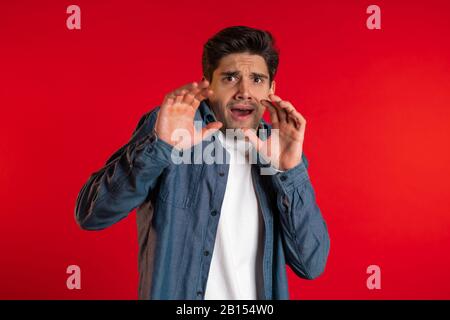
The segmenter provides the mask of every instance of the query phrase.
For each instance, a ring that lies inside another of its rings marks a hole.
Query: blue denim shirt
[[[193,163],[174,164],[171,155],[174,148],[169,144],[155,137],[153,132],[159,106],[142,117],[129,142],[112,155],[103,168],[92,174],[79,193],[74,214],[78,223],[85,230],[101,230],[125,218],[135,208],[137,216],[139,251],[139,299],[179,299],[202,300],[204,296],[227,179],[229,166],[226,162],[209,164],[194,158],[194,147],[187,151]],[[289,299],[286,265],[298,276],[305,279],[314,279],[324,271],[329,251],[329,238],[326,225],[315,199],[315,194],[307,171],[308,163],[306,157],[302,154],[302,162],[292,169],[272,175],[261,174],[261,168],[267,165],[258,158],[257,164],[252,164],[252,175],[256,194],[264,222],[264,248],[263,261],[264,299]],[[195,117],[203,126],[216,119],[205,99],[198,108]],[[222,147],[216,133],[195,147],[212,147],[216,150]],[[259,137],[264,140],[270,133],[270,126],[262,119],[259,127],[267,129],[268,135]]]

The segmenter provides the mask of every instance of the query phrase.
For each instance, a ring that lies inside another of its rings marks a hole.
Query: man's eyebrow
[[[236,76],[240,74],[240,72],[238,71],[223,71],[225,72],[221,72],[220,75],[225,76]]]
[[[258,77],[267,79],[270,78],[266,75],[261,73],[252,72],[252,76],[254,77]]]
[[[221,72],[220,75],[225,76],[236,76],[240,75],[240,72],[238,71],[223,71],[225,72]],[[269,77],[263,73],[253,72],[251,74],[252,77],[258,77],[268,79]]]

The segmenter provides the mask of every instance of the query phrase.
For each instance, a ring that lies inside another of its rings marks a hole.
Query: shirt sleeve
[[[330,243],[327,227],[316,200],[314,189],[311,183],[307,169],[308,163],[305,156],[302,154],[302,161],[295,167],[284,172],[278,173],[272,176],[272,180],[274,184],[276,192],[277,205],[280,217],[284,249],[287,263],[298,276],[305,279],[314,279],[323,273],[329,253]]]
[[[157,114],[159,108],[144,115],[139,122],[129,142],[113,154],[102,168],[91,175],[78,194],[75,209],[75,216],[77,223],[85,230],[97,230],[106,228],[126,217],[132,210],[142,204],[155,185],[158,178],[166,167],[170,165],[171,155],[173,148],[170,144],[158,139],[153,132]]]

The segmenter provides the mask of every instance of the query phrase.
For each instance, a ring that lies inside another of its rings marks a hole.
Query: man
[[[219,32],[205,43],[203,55],[203,79],[180,88],[166,95],[161,106],[143,116],[129,142],[114,154],[102,169],[92,175],[79,194],[76,206],[76,219],[82,228],[88,230],[100,230],[120,221],[136,208],[139,244],[139,299],[289,299],[285,264],[301,278],[314,279],[324,271],[329,250],[329,239],[326,225],[315,200],[315,194],[307,172],[307,161],[302,151],[306,121],[291,103],[275,95],[275,75],[278,64],[278,56],[271,33],[247,27],[230,27]],[[198,160],[197,148],[213,151],[209,153],[216,161]],[[270,112],[271,126],[261,119],[266,109]],[[230,139],[226,130],[238,129],[238,134]],[[256,161],[250,161],[250,155],[257,153]],[[191,161],[179,161],[180,157]]]

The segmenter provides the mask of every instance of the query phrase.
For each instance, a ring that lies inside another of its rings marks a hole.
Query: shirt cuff
[[[172,152],[174,151],[174,147],[168,143],[158,138],[157,139],[153,133],[146,138],[150,141],[145,148],[144,154],[148,157],[150,157],[155,160],[163,164],[168,165],[172,164]]]
[[[302,185],[309,180],[309,176],[307,170],[305,166],[304,161],[301,161],[298,165],[288,170],[276,173],[272,178],[274,182],[277,189],[281,190],[285,193],[288,193]]]

